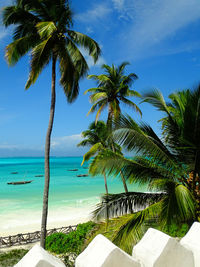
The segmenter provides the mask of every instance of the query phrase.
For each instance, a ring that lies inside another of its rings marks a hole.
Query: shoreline
[[[17,211],[13,214],[13,213],[6,214],[1,216],[0,227],[0,237],[6,237],[12,235],[22,234],[35,232],[40,231],[41,225],[41,211],[35,210],[36,211],[30,210],[23,210]],[[60,207],[56,209],[50,209],[48,214],[47,223],[47,229],[57,228],[75,225],[91,220],[91,212],[94,207],[89,205],[86,207]]]

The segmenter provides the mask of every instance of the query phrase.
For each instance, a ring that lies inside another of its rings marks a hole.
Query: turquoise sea
[[[33,158],[0,158],[0,236],[7,234],[5,233],[25,232],[31,229],[38,229],[41,217],[44,177],[36,177],[36,175],[44,175],[44,158]],[[88,173],[88,164],[81,165],[82,157],[64,157],[60,158],[54,157],[50,161],[50,172],[51,174],[49,200],[49,217],[48,221],[50,226],[61,225],[74,222],[88,216],[99,200],[100,195],[105,192],[104,185],[104,180],[102,176],[94,177],[78,177],[75,175]],[[115,193],[124,191],[120,179],[108,178],[108,188],[110,193]],[[7,182],[23,181],[34,180],[31,184],[17,185],[8,185]],[[130,191],[136,190],[141,192],[142,188],[131,185]],[[72,169],[78,169],[78,171],[69,171]],[[16,171],[18,174],[11,174]]]

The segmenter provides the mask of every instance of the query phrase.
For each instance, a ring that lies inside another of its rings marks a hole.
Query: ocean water
[[[44,175],[44,158],[0,158],[0,233],[15,232],[22,230],[23,226],[25,230],[32,229],[33,223],[36,228],[39,224],[41,219],[42,202],[44,183],[44,177],[35,177],[35,175]],[[88,215],[99,201],[101,195],[105,192],[103,176],[89,177],[78,177],[75,175],[88,173],[88,164],[81,165],[82,157],[74,157],[56,158],[50,158],[50,174],[49,211],[49,222],[54,224],[58,222],[72,221]],[[122,183],[119,179],[108,177],[108,189],[110,193],[124,192]],[[8,182],[22,181],[33,180],[31,184],[17,185],[7,185]],[[132,184],[129,188],[130,191],[143,191],[144,189]],[[71,169],[78,169],[78,171],[68,171]],[[17,172],[17,174],[12,174],[12,172]]]

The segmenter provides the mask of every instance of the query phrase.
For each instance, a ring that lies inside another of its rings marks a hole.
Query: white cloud
[[[73,134],[75,135],[68,136],[56,137],[52,138],[50,152],[51,150],[51,156],[80,156],[86,153],[86,152],[88,148],[77,147],[77,145],[82,139],[81,134]],[[44,145],[34,144],[36,145],[18,144],[10,144],[6,142],[0,144],[0,153],[1,157],[5,157],[10,156],[8,157],[21,156],[44,156]]]
[[[60,156],[79,156],[85,154],[87,150],[87,148],[79,147],[77,147],[77,145],[82,139],[81,134],[73,134],[75,135],[68,136],[56,137],[52,138],[51,147],[51,155]]]
[[[95,21],[99,20],[100,19],[104,19],[108,14],[112,12],[112,9],[109,7],[104,3],[102,4],[103,3],[96,5],[91,9],[90,9],[84,13],[82,13],[78,14],[74,17],[78,20],[82,22]]]
[[[52,138],[51,145],[52,149],[62,149],[76,146],[81,140],[82,138],[81,139],[81,134],[74,134],[76,135],[66,136]]]
[[[18,149],[21,147],[19,145],[5,144],[0,144],[0,149],[8,149],[9,150]]]
[[[123,18],[129,19],[129,26],[124,29],[123,38],[123,43],[128,43],[128,46],[126,50],[131,50],[131,53],[140,57],[141,56],[148,53],[148,48],[154,47],[159,44],[163,41],[170,38],[174,38],[176,33],[181,29],[193,22],[200,19],[200,7],[199,0],[175,0],[151,0],[153,1],[146,0],[140,1],[142,0],[131,1],[133,0],[112,0],[115,8],[117,8]]]
[[[29,146],[31,145],[19,144],[9,144],[6,142],[4,142],[0,144],[0,149],[11,150],[18,150],[22,151],[24,150],[28,150],[43,151],[44,150],[43,146],[35,145],[33,145]]]

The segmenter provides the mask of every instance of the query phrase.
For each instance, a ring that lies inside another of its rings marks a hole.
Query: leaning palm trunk
[[[106,176],[105,171],[103,171],[104,179],[106,194],[106,217],[105,215],[106,221],[106,230],[107,228],[109,217],[109,212],[107,203],[108,199],[107,200],[108,193],[108,189]]]
[[[45,181],[43,199],[43,209],[42,213],[41,232],[41,237],[40,244],[42,248],[45,248],[46,230],[47,223],[48,207],[49,186],[50,180],[50,171],[49,164],[50,146],[50,142],[52,129],[53,125],[55,109],[55,102],[56,98],[55,91],[56,68],[56,57],[54,54],[52,62],[52,79],[51,98],[51,105],[50,112],[49,123],[46,136],[45,151]]]
[[[110,108],[109,109],[108,119],[107,121],[108,127],[110,127],[111,132],[112,130],[112,112]],[[128,187],[127,187],[125,179],[122,171],[120,171],[120,174],[124,188],[126,194],[128,194]],[[129,205],[129,209],[130,213],[133,213],[133,210],[131,201],[129,201],[129,197],[127,195]],[[116,150],[115,149],[113,139],[111,143],[112,145],[112,150],[115,154]]]
[[[111,133],[112,131],[112,117],[113,117],[111,108],[109,106],[109,110],[107,122],[108,127],[110,130]],[[124,187],[125,193],[128,193],[128,190],[124,176],[121,170],[120,173],[122,181]],[[112,151],[115,153],[116,151],[115,149],[113,139],[111,142]]]
[[[128,190],[124,176],[122,171],[120,171],[120,173],[123,184],[125,191],[125,193],[128,193]]]
[[[106,194],[108,194],[108,190],[107,181],[106,175],[104,170],[103,174],[104,176],[104,180],[105,186]]]

